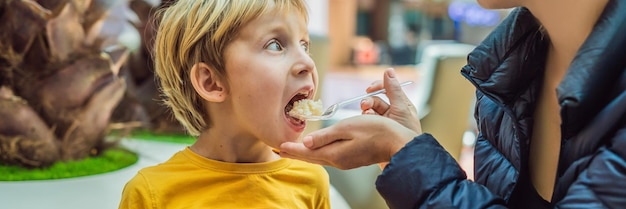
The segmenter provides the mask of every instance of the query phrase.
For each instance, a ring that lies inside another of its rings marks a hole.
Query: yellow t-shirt
[[[207,159],[187,148],[175,154],[167,161],[158,165],[141,169],[125,186],[119,208],[165,208],[169,209],[174,208],[283,208],[293,209],[314,208],[330,208],[329,191],[329,180],[327,172],[321,166],[285,158],[270,162],[262,163],[229,163]]]

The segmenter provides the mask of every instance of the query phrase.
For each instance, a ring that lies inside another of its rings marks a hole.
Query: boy
[[[304,162],[282,158],[272,149],[284,142],[296,141],[304,130],[306,123],[287,114],[295,101],[313,98],[318,82],[316,67],[308,54],[309,38],[307,28],[307,13],[304,0],[180,0],[163,11],[155,43],[155,70],[165,98],[165,104],[171,108],[175,116],[197,140],[194,144],[177,153],[165,163],[142,169],[124,188],[120,208],[330,208],[328,175],[322,167]]]

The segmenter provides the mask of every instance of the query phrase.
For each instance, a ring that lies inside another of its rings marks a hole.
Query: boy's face
[[[309,38],[307,27],[304,17],[297,11],[293,11],[287,14],[279,11],[271,11],[243,26],[236,37],[227,47],[225,51],[225,66],[228,79],[228,89],[229,97],[232,102],[233,117],[238,125],[239,136],[255,140],[259,140],[273,147],[278,147],[283,141],[296,141],[305,128],[305,122],[294,119],[287,115],[286,107],[298,99],[313,98],[318,84],[318,77],[314,62],[308,54]]]

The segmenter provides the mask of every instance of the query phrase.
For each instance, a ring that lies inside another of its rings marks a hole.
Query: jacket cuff
[[[434,191],[439,187],[450,181],[467,178],[465,173],[460,167],[454,158],[429,134],[423,134],[416,137],[393,156],[390,162],[378,177],[376,183],[377,190],[386,201],[389,208],[414,208],[419,203],[424,202],[430,193]]]

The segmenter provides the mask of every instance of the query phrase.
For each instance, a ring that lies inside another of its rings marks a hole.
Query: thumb
[[[384,74],[385,74],[383,82],[387,97],[388,97],[390,105],[392,105],[392,106],[397,103],[403,104],[407,102],[408,100],[407,96],[406,95],[403,91],[399,81],[398,80],[394,69],[393,68],[389,68],[387,69],[386,69]]]

